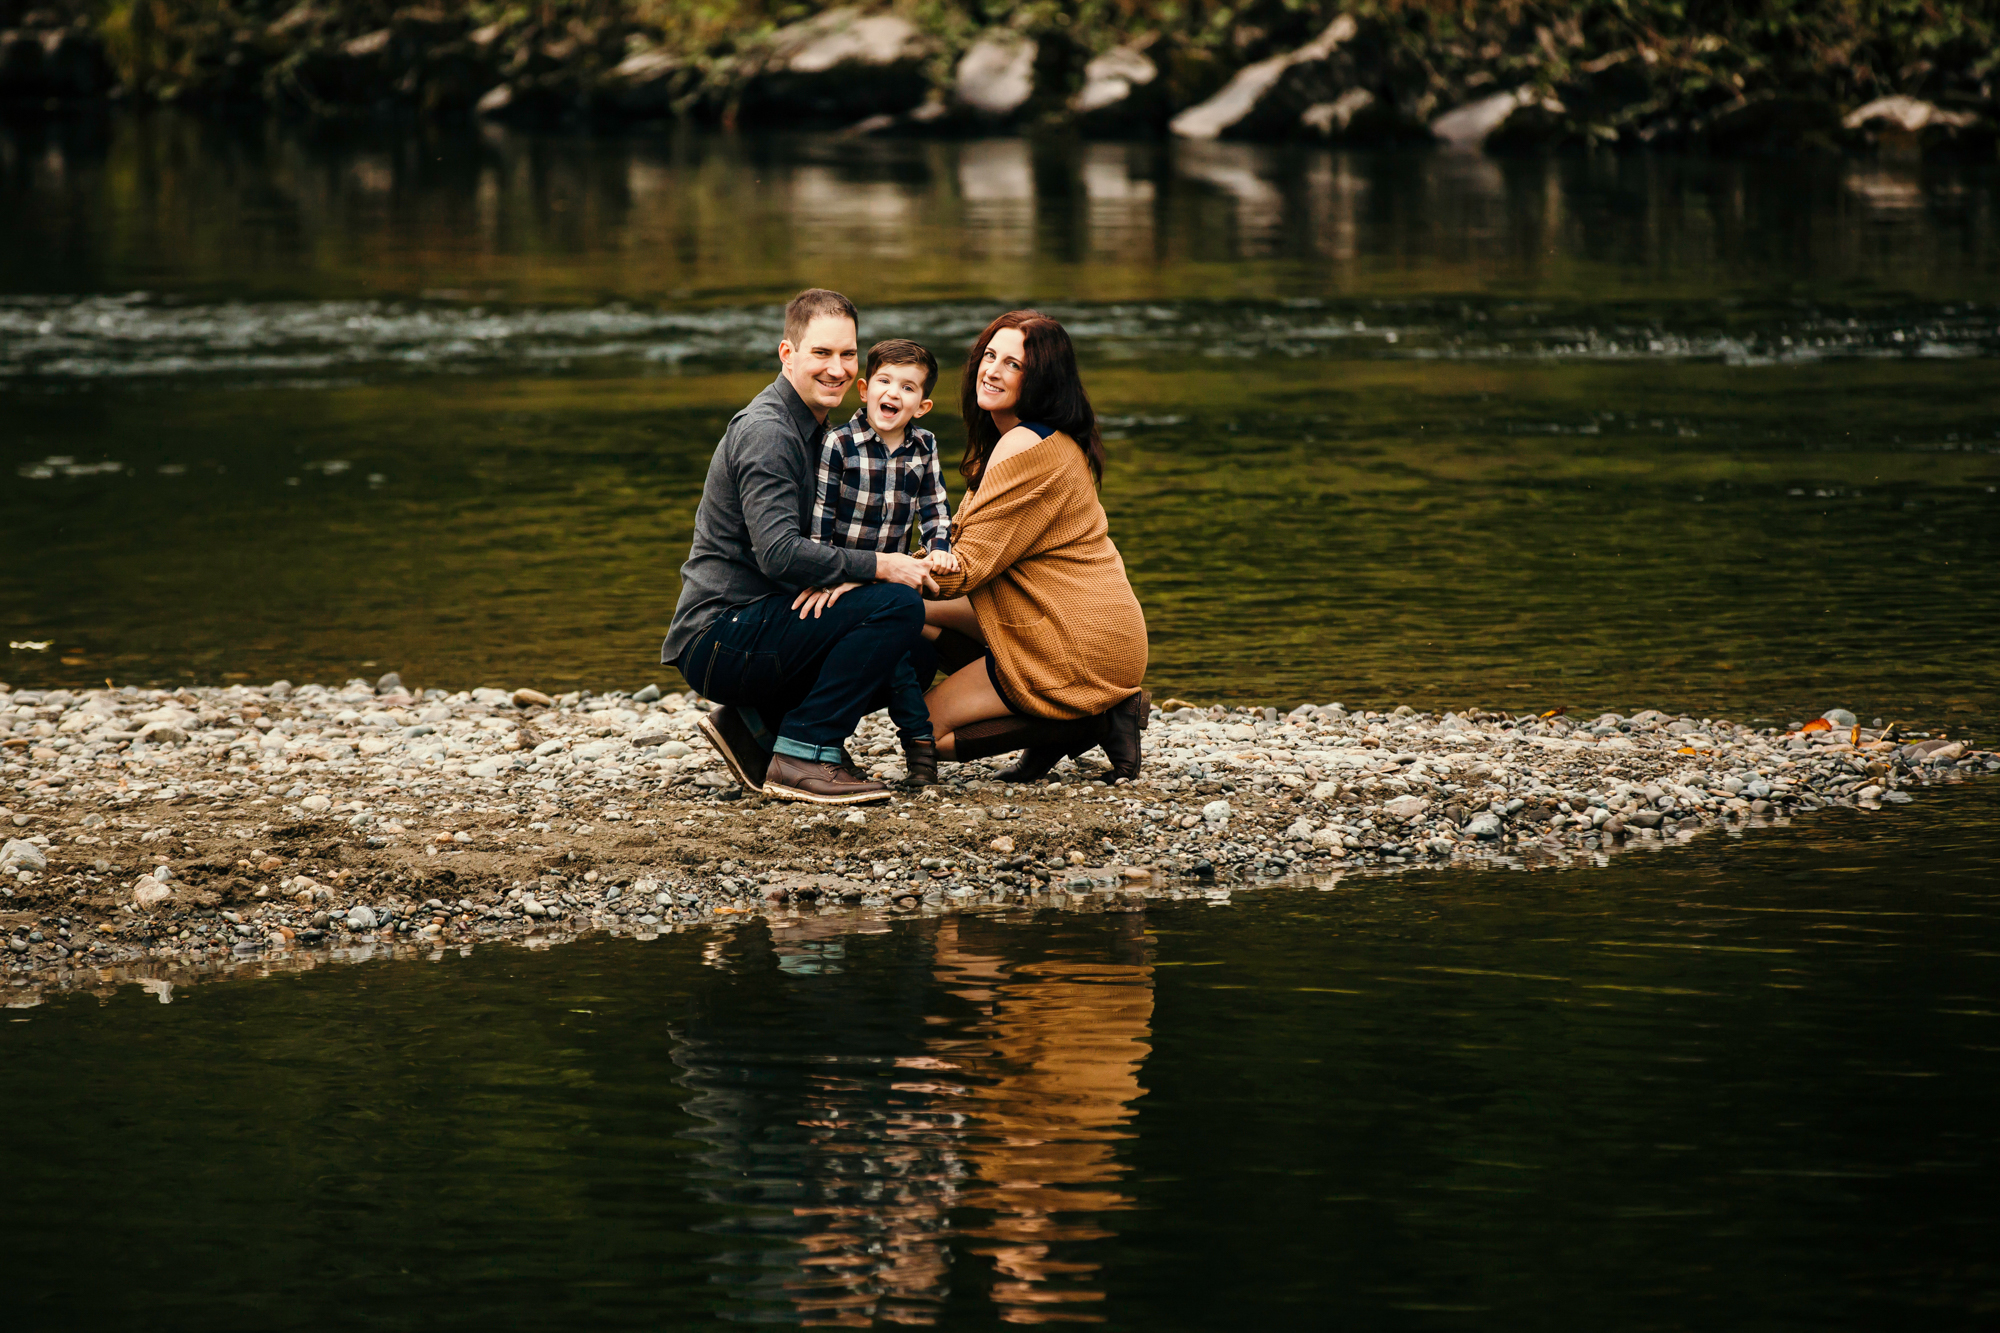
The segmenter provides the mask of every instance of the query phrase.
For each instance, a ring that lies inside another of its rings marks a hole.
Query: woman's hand
[[[862,585],[856,582],[844,582],[832,588],[807,588],[799,594],[792,605],[793,609],[799,611],[801,621],[809,615],[818,619],[825,608],[832,605],[845,593]]]
[[[960,563],[956,555],[947,549],[929,551],[926,556],[930,570],[934,574],[947,574],[960,572]]]
[[[901,552],[878,552],[876,558],[875,574],[877,581],[891,582],[914,588],[926,597],[935,596],[938,590],[925,560]]]

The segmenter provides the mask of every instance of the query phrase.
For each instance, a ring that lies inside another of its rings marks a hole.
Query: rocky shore
[[[1894,807],[1936,783],[2000,772],[2000,753],[1834,711],[1799,728],[1761,729],[1652,711],[1590,718],[1348,711],[1339,704],[1227,709],[1165,700],[1152,718],[1141,779],[1107,785],[1089,758],[1030,786],[999,782],[1002,761],[946,766],[946,781],[868,808],[828,809],[769,801],[741,791],[695,729],[705,701],[658,689],[549,697],[531,689],[411,692],[394,676],[340,686],[0,692],[0,942],[12,1003],[33,1003],[47,991],[187,976],[253,959],[350,956],[605,931],[651,935],[699,924],[855,910],[934,911],[1033,905],[1133,911],[1158,898],[1226,898],[1232,886],[1265,879],[1468,863],[1510,866],[1600,858],[1622,847],[1656,846],[1834,806]],[[878,713],[852,743],[858,765],[899,781],[893,732]]]
[[[116,102],[165,103],[232,116],[267,113],[320,125],[481,120],[537,128],[598,128],[662,121],[843,129],[852,134],[983,134],[1050,125],[1102,136],[1152,135],[1355,144],[1426,143],[1497,151],[1592,146],[1661,146],[1725,152],[1819,148],[1994,154],[2000,126],[1994,55],[2000,27],[1991,7],[1949,0],[1919,8],[1875,0],[1739,7],[1600,0],[1561,6],[1479,3],[1447,7],[1414,0],[1255,0],[1233,7],[863,4],[800,7],[797,20],[778,24],[753,0],[676,7],[645,0],[564,0],[514,7],[458,0],[399,5],[363,0],[183,0],[158,5],[0,2],[0,114],[38,114]]]

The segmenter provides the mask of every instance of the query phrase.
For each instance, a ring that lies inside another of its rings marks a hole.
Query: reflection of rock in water
[[[1009,1322],[1089,1319],[1088,1305],[1101,1298],[1088,1243],[1109,1236],[1103,1215],[1130,1204],[1111,1184],[1123,1169],[1113,1154],[1140,1088],[1136,1072],[1148,1049],[1151,991],[1136,918],[1105,918],[1117,941],[1018,962],[973,938],[982,928],[972,919],[913,923],[879,937],[833,936],[817,923],[775,932],[768,942],[740,934],[718,962],[727,972],[704,997],[675,1056],[698,1094],[687,1108],[712,1122],[702,1130],[705,1195],[740,1210],[722,1229],[756,1243],[725,1258],[738,1316],[820,1324],[931,1323],[950,1295],[953,1251],[990,1257],[993,1275],[961,1273],[961,1287],[985,1290]]]

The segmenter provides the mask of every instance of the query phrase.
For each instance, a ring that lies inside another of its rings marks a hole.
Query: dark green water
[[[2000,1304],[2000,1170],[1991,1121],[2000,1072],[2000,906],[1991,837],[2000,792],[1965,787],[1892,816],[1847,813],[1565,873],[1442,873],[1240,893],[1229,907],[1188,904],[1123,915],[1040,913],[770,927],[352,966],[178,989],[168,1007],[136,989],[13,1012],[0,1031],[9,1325],[20,1328],[679,1328],[731,1320],[961,1327],[1088,1318],[1118,1329],[1316,1328],[1925,1329],[1989,1327]]]
[[[952,359],[997,309],[1035,301],[1069,321],[1114,438],[1105,503],[1152,627],[1154,690],[1205,699],[1688,710],[1787,719],[1828,708],[1991,728],[2000,518],[2000,176],[1857,162],[1359,156],[1071,143],[871,144],[833,140],[400,140],[333,145],[121,119],[98,129],[0,131],[0,553],[5,636],[57,645],[0,659],[0,678],[23,684],[370,676],[398,667],[413,684],[629,687],[651,678],[707,456],[728,417],[772,374],[778,302],[809,282],[842,286],[864,307],[863,338],[915,334]],[[955,453],[953,404],[933,418]]]
[[[1152,688],[1203,700],[1684,710],[1784,721],[1834,706],[1992,738],[2000,609],[2000,182],[1993,171],[1845,162],[1382,157],[1069,143],[440,139],[320,144],[156,120],[0,133],[0,638],[53,642],[0,658],[15,685],[338,678],[399,668],[413,685],[631,686],[651,678],[707,456],[728,415],[769,378],[778,302],[809,282],[841,286],[864,306],[863,337],[922,336],[947,360],[999,308],[1037,302],[1070,324],[1113,440],[1104,498],[1153,631]],[[1961,787],[1876,816],[1846,811],[1564,874],[1440,874],[1241,894],[1232,907],[815,924],[346,967],[11,1011],[0,1031],[0,1299],[23,1328],[682,1327],[726,1319],[862,1324],[1100,1321],[1114,1328],[1976,1328],[2000,1309],[1992,1108],[2000,1091],[1993,791]]]

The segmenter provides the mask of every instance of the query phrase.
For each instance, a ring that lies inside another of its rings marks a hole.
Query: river
[[[1072,328],[1111,446],[1104,501],[1152,630],[1151,688],[1204,702],[1687,712],[1776,725],[1839,708],[1992,741],[2000,618],[2000,175],[1907,162],[1361,154],[1201,145],[410,134],[326,141],[156,116],[0,128],[0,612],[14,686],[340,679],[398,669],[413,686],[676,687],[655,662],[708,453],[729,415],[771,375],[779,303],[805,284],[839,286],[863,307],[862,337],[918,336],[947,364],[933,424],[955,454],[954,357],[997,310],[1033,302]],[[1292,884],[1136,914],[994,911],[880,923],[852,918],[340,966],[10,1010],[0,1035],[11,1302],[32,1321],[205,1328],[703,1326],[715,1319],[850,1324],[1094,1321],[1126,1327],[1977,1327],[1998,1303],[1990,1116],[2000,1043],[1994,792],[1960,786],[1889,812],[1835,811],[1555,874],[1442,872]]]

